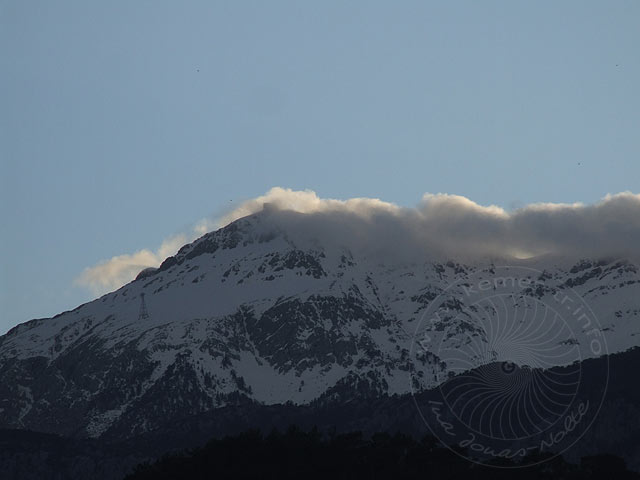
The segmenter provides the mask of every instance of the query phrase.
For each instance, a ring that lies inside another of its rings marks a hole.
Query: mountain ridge
[[[282,403],[307,404],[331,391],[377,397],[425,390],[474,365],[515,358],[512,350],[498,348],[472,317],[480,310],[463,293],[470,278],[496,279],[497,263],[485,260],[474,264],[423,259],[408,264],[380,257],[288,230],[270,221],[270,209],[236,221],[181,248],[175,256],[167,258],[158,269],[142,271],[134,281],[89,303],[47,319],[36,319],[15,327],[0,339],[0,410],[0,427],[27,428],[79,437],[100,437],[112,429],[134,435],[153,429],[168,419],[220,408],[242,398],[268,405]],[[508,290],[515,303],[494,315],[533,325],[534,312],[518,317],[520,311],[532,312],[559,292],[577,291],[595,310],[607,348],[601,353],[622,351],[637,345],[640,332],[640,278],[636,265],[618,259],[569,261],[545,258],[510,262],[537,271],[525,288]],[[571,332],[562,326],[552,330],[554,355],[566,362],[589,357],[587,329]],[[439,348],[420,348],[423,322],[436,299],[444,300],[448,317],[427,326]],[[450,350],[463,350],[470,340],[481,346],[472,359],[451,357]],[[140,294],[145,293],[150,319],[139,319]],[[550,359],[530,354],[519,360],[541,366]],[[531,332],[521,331],[523,342]]]

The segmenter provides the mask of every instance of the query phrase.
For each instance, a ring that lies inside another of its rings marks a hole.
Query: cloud
[[[266,204],[270,223],[297,240],[339,245],[367,255],[377,255],[384,259],[396,256],[404,260],[419,261],[423,259],[450,258],[466,261],[487,257],[527,257],[548,254],[569,257],[625,256],[634,259],[640,259],[640,195],[627,192],[607,196],[593,205],[537,203],[508,212],[497,206],[482,206],[465,197],[447,194],[425,194],[416,207],[406,208],[377,199],[357,198],[342,200],[320,198],[311,190],[297,191],[276,187],[263,195],[247,201],[218,219],[203,219],[190,232],[166,239],[156,251],[146,250],[117,256],[86,269],[75,282],[97,294],[115,289],[129,282],[145,267],[157,267],[167,256],[175,254],[180,247],[209,231],[222,227],[240,218],[262,211]]]
[[[315,192],[310,190],[296,191],[275,186],[264,195],[247,201],[229,213],[225,215],[216,222],[218,228],[245,216],[261,211],[266,203],[275,209],[308,214],[327,212],[351,212],[365,217],[377,212],[397,213],[402,209],[394,204],[371,198],[355,198],[346,200],[326,199],[319,198]]]
[[[180,234],[165,240],[156,251],[143,249],[131,254],[122,254],[101,262],[94,266],[85,269],[75,280],[74,284],[88,289],[95,295],[100,295],[118,288],[134,279],[139,272],[145,268],[152,267],[158,267],[164,259],[176,253],[179,248],[190,240],[186,235]]]

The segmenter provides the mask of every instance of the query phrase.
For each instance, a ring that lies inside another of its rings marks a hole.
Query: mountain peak
[[[498,309],[510,323],[516,320],[535,326],[540,305],[573,291],[582,296],[602,325],[601,333],[611,353],[635,346],[640,330],[640,275],[633,264],[614,261],[555,262],[548,259],[514,261],[508,269],[495,262],[438,261],[421,257],[405,263],[403,256],[379,256],[364,248],[369,238],[351,244],[335,238],[300,213],[273,210],[267,205],[262,211],[237,220],[182,247],[175,256],[167,258],[158,269],[142,271],[133,282],[94,301],[57,316],[23,324],[0,338],[0,397],[9,399],[0,411],[0,424],[6,427],[34,428],[57,433],[96,436],[125,428],[132,434],[147,431],[176,416],[220,408],[242,399],[265,404],[287,403],[308,404],[322,398],[337,398],[367,385],[367,394],[392,395],[433,387],[468,366],[449,352],[464,352],[470,338],[480,347],[473,362],[512,360],[526,364],[537,361],[535,355],[514,353],[513,345],[495,341],[483,321],[494,318],[476,302],[483,290],[470,284],[506,286]],[[549,329],[556,365],[579,355],[590,357],[588,328]],[[508,274],[525,266],[527,283],[508,282]],[[428,348],[416,347],[417,335],[427,332],[436,343]],[[436,303],[442,306],[439,319],[424,327],[424,320]],[[58,415],[72,404],[73,415]]]

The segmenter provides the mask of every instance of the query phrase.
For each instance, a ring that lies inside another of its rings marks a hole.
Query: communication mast
[[[145,298],[145,294],[141,292],[140,297],[141,297],[141,301],[139,313],[138,320],[144,320],[149,318],[149,316],[146,305]]]

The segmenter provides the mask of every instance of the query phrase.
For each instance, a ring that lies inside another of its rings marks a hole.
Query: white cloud
[[[158,267],[164,259],[176,253],[181,246],[188,242],[188,236],[181,234],[165,240],[156,251],[143,249],[131,254],[124,254],[116,256],[85,269],[75,280],[75,284],[89,289],[95,295],[100,295],[118,288],[134,279],[139,272],[145,268],[152,267]]]
[[[288,210],[300,213],[313,213],[337,211],[356,213],[363,216],[368,216],[375,212],[381,212],[398,213],[401,209],[396,205],[376,199],[366,198],[355,198],[346,200],[326,199],[319,198],[315,192],[310,190],[296,191],[275,186],[264,195],[247,201],[220,219],[216,223],[218,228],[245,216],[261,211],[266,203],[279,210]]]
[[[640,195],[627,192],[607,196],[594,205],[537,203],[509,212],[497,206],[482,206],[462,196],[443,194],[425,194],[416,208],[404,208],[378,199],[356,198],[347,200],[323,199],[311,190],[297,191],[276,187],[263,195],[247,201],[219,219],[204,219],[189,232],[164,241],[156,251],[144,249],[134,253],[117,256],[86,269],[75,282],[97,294],[115,289],[130,281],[145,267],[158,267],[167,256],[175,254],[180,247],[209,231],[214,230],[245,216],[260,212],[267,203],[273,213],[269,220],[293,235],[319,238],[323,241],[338,243],[373,254],[383,255],[402,255],[409,258],[434,257],[449,257],[466,260],[480,256],[532,256],[544,254],[571,256],[603,256],[607,255],[640,257]]]

